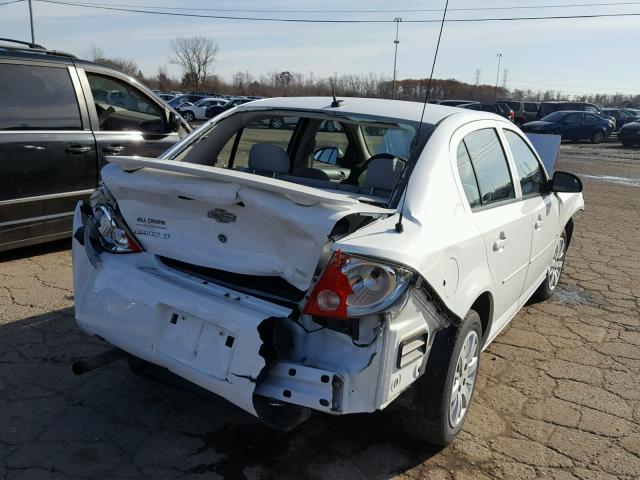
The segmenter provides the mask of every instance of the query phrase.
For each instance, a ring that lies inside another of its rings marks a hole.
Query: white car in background
[[[73,263],[76,319],[81,328],[127,352],[137,371],[149,363],[159,365],[220,396],[272,425],[290,429],[316,411],[339,415],[383,410],[399,398],[396,423],[409,434],[431,444],[446,445],[460,432],[472,397],[481,354],[531,296],[548,299],[556,289],[574,226],[572,216],[584,207],[581,181],[572,174],[557,171],[551,179],[529,141],[513,123],[494,114],[428,104],[421,122],[422,104],[378,99],[279,98],[256,101],[224,112],[158,158],[112,157],[102,171],[103,185],[93,193],[90,204],[78,204],[74,222]],[[298,118],[294,129],[266,130],[264,120],[285,116]],[[326,135],[319,127],[325,120],[339,122],[341,134]]]
[[[197,101],[193,104],[187,103],[178,107],[178,111],[187,122],[192,122],[196,120],[207,120],[205,113],[206,109],[211,106],[218,106],[227,103],[227,99],[212,97],[208,97]]]

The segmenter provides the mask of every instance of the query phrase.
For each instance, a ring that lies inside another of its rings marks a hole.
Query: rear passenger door
[[[559,206],[557,198],[552,192],[547,191],[545,187],[547,176],[540,160],[526,140],[514,130],[503,128],[502,132],[518,177],[522,197],[521,206],[522,214],[530,217],[532,236],[532,244],[528,271],[525,282],[521,303],[526,300],[539,284],[546,274],[551,261],[559,234]]]
[[[61,237],[70,234],[73,209],[78,200],[87,197],[97,184],[97,167],[95,143],[89,124],[75,68],[63,62],[34,62],[5,60],[0,60],[0,177],[2,181],[0,191],[0,250]]]
[[[473,220],[483,235],[488,263],[494,281],[494,319],[490,336],[501,330],[517,310],[519,300],[526,278],[530,256],[532,227],[530,214],[523,211],[522,206],[518,201],[519,189],[514,183],[510,166],[494,122],[484,121],[469,124],[458,147],[458,168],[465,193],[470,203]]]
[[[171,132],[168,125],[169,111],[159,99],[147,94],[135,85],[125,76],[119,77],[110,72],[85,67],[79,70],[97,146],[101,168],[105,162],[104,157],[111,155],[136,155],[148,157],[157,157],[179,140],[179,132]]]

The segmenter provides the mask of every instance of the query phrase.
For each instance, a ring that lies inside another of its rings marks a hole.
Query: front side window
[[[584,111],[588,112],[592,112],[596,113],[600,110],[598,108],[592,105],[585,105],[584,107]]]
[[[411,127],[403,128],[388,128],[367,126],[363,126],[361,129],[366,145],[367,149],[371,155],[383,153],[388,153],[404,159],[409,159],[411,155],[411,145],[416,133],[415,128]]]
[[[166,131],[162,109],[134,87],[114,78],[87,72],[87,77],[94,100],[100,131],[137,131],[149,133],[165,133]]]
[[[481,196],[482,206],[510,199],[515,198],[515,192],[506,158],[496,132],[493,128],[485,128],[470,133],[464,137],[464,142],[473,165],[476,174]]]
[[[465,195],[471,208],[477,207],[481,205],[479,189],[476,177],[471,160],[471,159],[463,142],[461,142],[458,147],[457,154],[457,161],[458,171]]]
[[[80,114],[75,92],[68,70],[64,68],[10,64],[0,64],[0,130],[78,130],[82,128]]]
[[[522,138],[517,134],[510,130],[503,130],[506,139],[515,162],[523,196],[532,195],[541,193],[544,182],[544,175],[537,158]]]

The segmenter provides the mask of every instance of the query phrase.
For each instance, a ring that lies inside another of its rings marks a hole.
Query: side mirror
[[[337,159],[343,156],[342,152],[338,148],[334,147],[324,147],[315,151],[313,156],[315,161],[327,164],[333,165],[337,164]]]
[[[550,190],[554,192],[567,193],[578,193],[583,191],[583,186],[579,177],[571,173],[560,171],[554,172],[554,175],[550,182]]]
[[[175,132],[179,131],[180,127],[181,127],[182,123],[181,119],[179,115],[173,112],[169,112],[168,125],[169,129],[171,132]]]

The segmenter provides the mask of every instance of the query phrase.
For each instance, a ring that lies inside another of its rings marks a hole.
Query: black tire
[[[566,252],[568,244],[567,243],[567,236],[565,231],[563,231],[556,245],[556,251],[554,251],[554,258],[551,263],[555,263],[558,253],[558,249],[561,241],[562,242],[561,263],[557,272],[557,278],[553,281],[552,269],[551,265],[544,280],[531,297],[535,302],[546,301],[552,297],[556,289],[563,269]]]
[[[595,132],[594,133],[591,139],[591,142],[595,144],[599,144],[603,142],[605,139],[605,133],[600,130],[599,130]]]
[[[477,377],[475,377],[462,418],[456,425],[452,425],[450,418],[450,408],[454,381],[456,374],[458,359],[464,344],[471,332],[475,332],[477,343],[477,359],[475,365],[475,375],[478,371],[482,346],[482,327],[480,318],[477,312],[470,310],[459,327],[450,327],[437,333],[427,364],[425,374],[415,383],[414,390],[413,405],[408,411],[405,407],[398,412],[404,433],[408,435],[417,441],[437,446],[444,446],[452,442],[462,428],[470,406]]]
[[[195,119],[195,118],[194,114],[190,111],[185,111],[182,116],[189,123],[194,121]]]
[[[280,129],[284,128],[285,123],[283,118],[279,117],[275,117],[271,119],[269,123],[269,127],[272,129]]]

